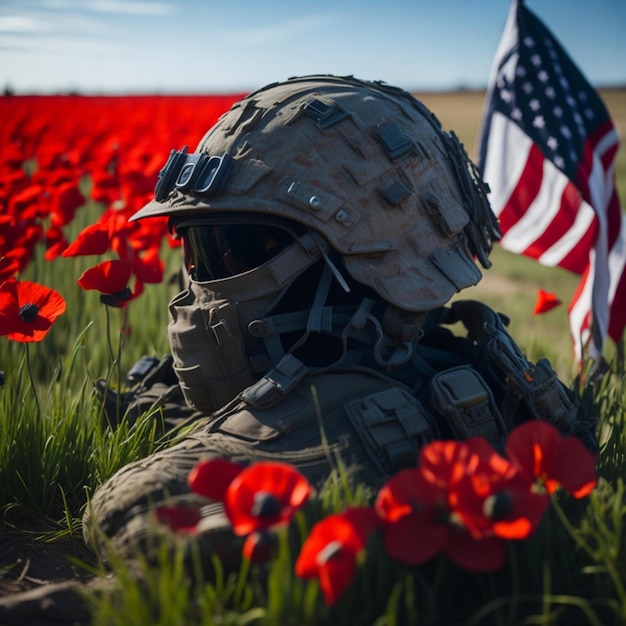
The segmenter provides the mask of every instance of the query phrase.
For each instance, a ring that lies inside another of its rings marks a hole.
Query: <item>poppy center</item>
[[[484,502],[483,507],[483,512],[487,518],[495,522],[506,519],[513,509],[513,501],[511,495],[506,492],[498,492],[487,497]]]
[[[273,518],[279,516],[281,508],[278,500],[272,493],[260,491],[254,495],[254,500],[251,513],[254,517],[263,518]]]
[[[40,308],[39,306],[33,303],[27,303],[20,308],[18,313],[21,320],[28,323],[33,322],[36,318],[39,312]]]

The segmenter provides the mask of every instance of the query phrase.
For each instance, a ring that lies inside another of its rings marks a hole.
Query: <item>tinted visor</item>
[[[219,280],[246,272],[264,264],[293,243],[298,235],[293,230],[266,223],[214,223],[192,219],[182,220],[174,225],[175,233],[182,238],[187,269],[191,278],[199,282]]]

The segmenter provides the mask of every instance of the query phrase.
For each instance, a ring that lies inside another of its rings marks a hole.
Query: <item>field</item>
[[[316,580],[303,580],[293,574],[295,557],[314,521],[350,505],[362,505],[373,497],[364,486],[351,484],[342,467],[316,498],[310,511],[297,514],[289,535],[280,535],[277,556],[269,565],[244,566],[238,575],[190,581],[179,552],[159,551],[156,564],[139,561],[131,566],[111,555],[105,564],[82,543],[81,516],[95,489],[118,469],[168,443],[158,437],[159,413],[149,412],[133,424],[123,420],[117,428],[109,427],[93,389],[97,379],[122,389],[125,372],[144,354],[160,357],[167,352],[167,301],[178,291],[176,280],[181,251],[160,232],[128,232],[137,299],[120,308],[103,306],[98,291],[82,289],[76,282],[87,269],[114,256],[111,249],[97,254],[64,258],[50,256],[51,241],[38,241],[19,273],[20,280],[37,282],[60,292],[68,305],[41,343],[24,343],[1,337],[3,382],[0,392],[0,623],[124,625],[234,624],[375,624],[381,626],[408,624],[596,624],[600,626],[626,624],[626,536],[623,525],[626,510],[626,442],[625,371],[622,351],[607,348],[613,368],[601,383],[587,387],[574,364],[566,310],[578,278],[561,270],[549,269],[495,247],[492,266],[479,284],[459,297],[483,300],[511,317],[509,329],[531,361],[547,356],[563,380],[588,399],[591,412],[598,417],[603,446],[597,460],[598,486],[580,500],[560,491],[550,495],[550,504],[536,531],[526,539],[506,541],[506,562],[500,571],[471,573],[441,555],[421,565],[406,566],[387,557],[380,541],[371,539],[357,565],[354,582],[338,602],[327,604]],[[151,195],[154,176],[170,148],[197,142],[203,122],[189,113],[179,138],[153,120],[138,119],[108,135],[103,128],[92,146],[82,146],[75,136],[72,147],[89,157],[92,168],[114,153],[119,163],[133,159],[134,202],[143,202]],[[454,129],[472,156],[482,113],[484,92],[415,94],[437,114],[445,129]],[[60,227],[68,243],[104,214],[107,180],[96,180],[79,167],[78,186],[85,200]],[[622,137],[626,136],[626,89],[601,90]],[[532,315],[539,288],[555,293],[564,304],[543,315]],[[618,154],[617,175],[622,206],[626,206],[626,148]],[[54,214],[33,208],[34,220],[49,232],[61,213],[61,199]],[[155,159],[132,141],[150,135]],[[46,156],[50,169],[59,165],[56,148]],[[228,102],[226,98],[208,116],[213,120]],[[103,195],[98,202],[88,198],[96,186]],[[35,177],[37,164],[30,160],[23,165]],[[84,584],[79,603],[73,590],[76,583]],[[35,594],[29,601],[17,602],[22,591]],[[151,173],[150,186],[139,175],[141,168]],[[62,165],[74,176],[72,156]],[[69,179],[59,176],[54,184],[58,188]],[[163,265],[148,253],[154,247]],[[119,120],[130,120],[131,106]],[[99,118],[94,114],[88,122],[95,127]],[[46,583],[56,584],[52,594]]]

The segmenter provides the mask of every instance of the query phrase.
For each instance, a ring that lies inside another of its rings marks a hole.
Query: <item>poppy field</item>
[[[381,626],[408,624],[622,624],[626,622],[626,449],[625,362],[619,346],[603,379],[573,374],[565,310],[561,329],[536,338],[540,320],[559,314],[560,279],[533,273],[523,284],[531,300],[507,308],[518,325],[511,331],[532,360],[548,356],[597,420],[601,449],[593,451],[544,422],[530,420],[510,433],[501,451],[481,439],[433,442],[422,449],[415,468],[393,475],[378,491],[352,481],[350,469],[339,464],[324,486],[312,486],[294,468],[278,463],[257,463],[245,468],[226,461],[200,462],[188,476],[189,492],[222,502],[244,557],[238,574],[226,573],[215,559],[211,578],[184,568],[184,551],[203,533],[199,510],[176,507],[158,509],[153,523],[170,537],[150,563],[139,555],[132,567],[112,552],[104,563],[84,546],[80,519],[95,489],[119,468],[172,442],[163,437],[158,407],[147,411],[135,421],[120,414],[112,425],[95,390],[98,380],[122,393],[132,389],[125,372],[143,355],[160,357],[167,352],[167,301],[179,291],[180,249],[161,218],[128,223],[128,218],[152,197],[158,173],[171,149],[194,148],[206,131],[241,94],[215,96],[7,96],[0,98],[0,386],[0,596],[36,587],[42,582],[34,567],[53,548],[68,562],[47,582],[87,581],[85,624],[374,624]],[[505,272],[499,276],[515,282],[520,265],[502,256]]]

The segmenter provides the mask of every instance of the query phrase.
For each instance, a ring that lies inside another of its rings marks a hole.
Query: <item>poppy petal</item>
[[[543,289],[539,289],[535,306],[533,312],[536,315],[545,313],[553,309],[561,304],[561,302],[554,293],[544,291]]]
[[[596,458],[584,445],[580,440],[572,436],[565,436],[562,441],[557,459],[553,469],[552,476],[560,485],[574,497],[579,499],[587,496],[597,485]]]
[[[132,262],[125,259],[113,260],[103,262],[85,271],[77,281],[80,286],[86,290],[97,290],[105,294],[111,294],[122,292],[125,288],[130,278],[132,269]]]
[[[74,242],[68,246],[61,256],[66,257],[72,257],[84,255],[96,255],[103,254],[109,249],[109,230],[107,224],[97,223],[88,226],[80,232]]]
[[[351,584],[355,571],[358,556],[365,546],[369,533],[381,524],[373,507],[354,507],[348,509],[343,513],[331,515],[323,519],[314,526],[303,545],[295,565],[295,573],[302,578],[318,578],[326,604],[332,605],[344,594]]]
[[[160,507],[156,509],[156,514],[157,520],[161,523],[168,525],[171,530],[178,533],[194,534],[197,530],[197,525],[200,519],[200,513],[198,509],[181,506],[171,506],[167,507]]]
[[[504,541],[499,538],[488,538],[480,540],[473,539],[468,533],[460,531],[450,533],[447,549],[447,553],[450,559],[465,570],[472,572],[485,572],[498,570],[504,565],[505,557]]]
[[[242,550],[243,556],[252,563],[265,563],[269,562],[273,554],[277,544],[277,538],[274,533],[267,531],[256,531],[249,534],[245,539]]]
[[[506,456],[517,464],[526,475],[533,480],[544,479],[550,476],[557,458],[562,436],[556,427],[549,423],[542,420],[529,420],[513,428],[508,436],[505,445]]]
[[[384,547],[388,556],[400,562],[410,565],[419,565],[429,560],[446,547],[448,536],[448,525],[428,523],[422,515],[411,513],[387,525],[384,532]]]
[[[188,475],[188,484],[191,490],[196,493],[212,500],[223,502],[228,487],[232,481],[244,468],[244,466],[225,459],[211,459],[198,462]]]

